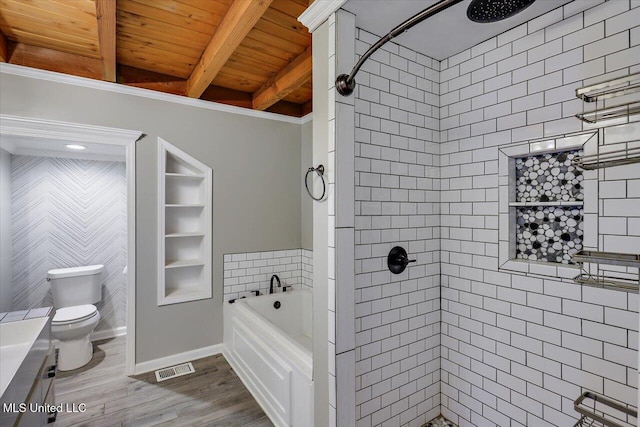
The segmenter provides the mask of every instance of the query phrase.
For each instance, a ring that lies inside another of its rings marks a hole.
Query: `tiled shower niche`
[[[582,172],[572,164],[573,157],[582,154],[580,150],[549,153],[535,156],[515,158],[515,180],[516,202],[512,204],[516,207],[516,259],[571,264],[571,256],[583,249],[583,203],[584,197]]]
[[[583,193],[582,184],[583,176],[581,171],[576,167],[572,165],[572,160],[582,152],[575,151],[548,153],[542,155],[517,158],[515,159],[516,175],[516,202],[548,202],[557,201],[568,202],[583,201]]]
[[[517,224],[516,239],[516,258],[534,261],[546,261],[567,264],[571,264],[571,256],[581,250],[583,237],[582,207],[541,206],[537,207],[521,207],[516,209]]]

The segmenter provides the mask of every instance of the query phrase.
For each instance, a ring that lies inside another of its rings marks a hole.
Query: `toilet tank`
[[[55,269],[48,271],[47,279],[50,283],[55,307],[60,308],[85,304],[94,304],[98,302],[102,299],[102,281],[101,276],[104,269],[104,265],[91,265],[78,267]]]

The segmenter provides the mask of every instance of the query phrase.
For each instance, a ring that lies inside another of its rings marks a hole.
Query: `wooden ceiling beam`
[[[265,110],[288,95],[307,81],[311,77],[312,71],[312,50],[310,45],[304,52],[295,58],[253,94],[253,99],[252,104],[254,109],[261,110]]]
[[[266,111],[274,113],[280,114],[297,117],[301,117],[303,115],[302,110],[302,105],[282,100],[269,107]]]
[[[124,83],[128,86],[131,86],[167,93],[184,96],[186,91],[186,81],[172,81],[152,82]]]
[[[0,62],[9,62],[9,50],[8,41],[6,37],[2,31],[0,31]]]
[[[98,35],[99,51],[102,64],[102,78],[107,81],[116,82],[116,0],[95,0],[97,24],[98,28]]]
[[[313,103],[311,99],[310,101],[306,102],[307,103],[302,104],[302,115],[305,115],[311,113],[313,109]]]
[[[187,96],[199,98],[205,90],[211,83],[235,50],[261,17],[271,4],[272,0],[255,0],[249,1],[237,0],[232,3],[205,49],[199,61],[194,68],[187,82]]]
[[[200,98],[204,100],[242,107],[251,109],[251,93],[213,85],[210,85],[203,93]]]
[[[118,63],[117,76],[117,82],[124,85],[136,87],[184,96],[186,92],[186,80],[164,74],[124,65]]]
[[[169,93],[184,95],[186,90],[186,80],[180,80],[173,76],[124,65],[119,63],[118,68],[118,83],[138,87]],[[245,92],[213,85],[209,85],[200,98],[200,99],[212,102],[216,102],[246,108],[251,108],[252,97],[250,92]]]
[[[119,63],[117,67],[117,82],[122,84],[135,83],[171,82],[180,80],[181,81],[187,81],[182,78],[176,76],[150,71],[132,66],[124,65],[126,64]]]

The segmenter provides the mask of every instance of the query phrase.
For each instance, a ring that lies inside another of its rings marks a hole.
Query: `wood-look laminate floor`
[[[86,404],[86,413],[59,413],[55,426],[108,426],[272,426],[271,422],[245,387],[222,355],[218,355],[193,361],[195,373],[157,383],[153,372],[132,377],[125,376],[125,337],[94,342],[94,357],[88,365],[75,371],[58,373],[55,382],[56,404]]]

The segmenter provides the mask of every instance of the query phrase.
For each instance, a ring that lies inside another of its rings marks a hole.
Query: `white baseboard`
[[[223,353],[224,349],[224,344],[220,343],[215,345],[200,348],[173,355],[163,357],[135,364],[135,375],[141,374],[174,365],[191,361],[205,357]]]
[[[96,341],[108,339],[126,335],[127,331],[127,326],[117,327],[117,328],[95,331],[91,334],[90,341]]]
[[[120,327],[93,332],[90,337],[90,341],[94,342],[96,341],[108,339],[126,335],[127,329],[125,325],[124,327]],[[53,337],[51,341],[55,348],[59,348],[59,341]]]

